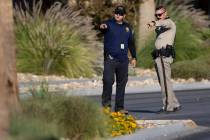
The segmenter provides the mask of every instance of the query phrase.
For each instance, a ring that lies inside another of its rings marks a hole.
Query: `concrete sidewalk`
[[[157,127],[151,128],[141,129],[135,132],[134,134],[116,137],[111,139],[112,140],[171,140],[176,139],[193,134],[200,133],[200,132],[209,131],[210,129],[206,127],[197,126],[192,120],[147,120],[148,123],[154,123],[159,125]]]
[[[191,90],[209,89],[210,89],[210,82],[194,82],[194,83],[176,84],[173,85],[173,87],[174,91]],[[151,85],[153,86],[148,86],[138,87],[134,86],[132,87],[126,87],[126,91],[125,89],[126,94],[140,93],[144,93],[153,92],[161,91],[160,86],[158,85]],[[102,88],[88,88],[84,89],[72,89],[65,92],[69,95],[83,95],[88,96],[97,95],[101,95],[102,91]],[[115,94],[115,90],[113,87],[113,94]]]

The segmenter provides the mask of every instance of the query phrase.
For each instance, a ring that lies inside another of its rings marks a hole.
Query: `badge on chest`
[[[125,48],[125,45],[124,44],[120,44],[120,48],[123,49]]]

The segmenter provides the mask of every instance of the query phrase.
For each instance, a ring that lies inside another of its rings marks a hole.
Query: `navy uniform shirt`
[[[114,18],[103,22],[107,25],[107,29],[101,31],[105,32],[104,33],[104,53],[105,57],[109,55],[115,59],[116,59],[122,62],[128,60],[128,49],[130,50],[132,57],[132,58],[136,58],[136,52],[134,42],[134,37],[131,28],[128,23],[124,22],[122,24],[118,24]]]

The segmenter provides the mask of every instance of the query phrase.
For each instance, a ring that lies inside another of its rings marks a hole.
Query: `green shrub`
[[[209,55],[205,55],[207,56],[198,57],[200,58],[191,61],[189,60],[183,61],[176,63],[172,66],[172,76],[175,78],[186,78],[186,79],[190,78],[194,78],[198,80],[200,80],[204,78],[206,79],[210,79],[210,70],[209,72],[210,66],[210,62]]]
[[[62,101],[58,100],[54,103],[54,107],[56,111],[55,118],[61,129],[60,130],[65,132],[66,137],[73,138],[75,138],[83,140],[88,139],[92,140],[94,137],[99,136],[105,136],[106,133],[105,128],[105,121],[103,117],[103,115],[101,111],[97,106],[96,104],[83,98],[77,97],[71,97],[67,98],[63,98]]]
[[[41,119],[37,118],[28,118],[24,117],[19,114],[20,116],[15,115],[15,116],[12,117],[12,120],[10,126],[9,135],[10,133],[9,140],[59,140],[57,129],[57,128],[54,124],[50,123],[43,122]]]
[[[142,49],[137,52],[138,58],[137,65],[138,67],[147,68],[153,68],[154,66],[154,64],[152,58],[151,53],[154,48],[154,41],[155,41],[153,36],[151,34],[151,37],[149,37],[147,42],[146,42],[144,47],[142,47]]]
[[[203,41],[201,36],[198,31],[194,30],[194,28],[192,24],[191,24],[189,20],[183,20],[179,19],[176,24],[177,26],[177,33],[176,37],[175,48],[177,53],[176,54],[176,61],[182,61],[195,59],[202,55],[204,55],[206,50],[201,46]]]
[[[23,72],[28,72],[38,74],[49,74],[64,75],[70,77],[76,77],[85,76],[89,77],[93,75],[96,71],[94,69],[96,66],[98,61],[100,48],[96,33],[92,28],[93,28],[90,18],[81,16],[79,11],[73,11],[68,7],[64,6],[60,3],[56,3],[49,9],[48,9],[44,15],[40,10],[41,5],[41,1],[35,5],[32,12],[29,10],[23,11],[22,9],[18,8],[15,9],[16,36],[17,48],[17,67],[18,71]]]
[[[199,31],[201,32],[199,32],[204,40],[205,40],[202,44],[202,46],[210,48],[210,28],[203,28],[203,29]]]
[[[32,90],[31,89],[32,95],[31,97],[23,98],[20,103],[21,103],[22,111],[21,113],[14,113],[11,122],[10,130],[10,134],[11,140],[55,140],[62,137],[77,140],[90,140],[98,138],[105,137],[108,135],[108,129],[107,125],[108,119],[106,115],[102,111],[96,103],[84,97],[74,96],[67,96],[66,97],[64,93],[60,94],[49,93],[48,86],[47,82],[43,82],[40,86]]]
[[[98,136],[105,136],[106,134],[105,128],[106,129],[104,116],[96,104],[90,101],[80,97],[64,97],[58,96],[56,97],[52,97],[49,99],[36,99],[28,100],[23,103],[23,109],[24,115],[25,113],[28,118],[39,118],[43,121],[47,123],[51,123],[56,124],[57,130],[58,130],[60,135],[64,137],[79,139],[91,139]]]

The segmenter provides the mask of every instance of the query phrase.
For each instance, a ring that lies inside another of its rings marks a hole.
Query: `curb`
[[[206,82],[200,82],[190,83],[182,84],[176,83],[178,84],[173,84],[173,90],[176,91],[196,90],[206,90],[210,89],[210,81]],[[91,88],[73,89],[65,90],[63,91],[67,94],[65,95],[88,96],[96,96],[101,95],[102,91],[102,87],[97,87],[99,88]],[[153,85],[151,86],[147,85],[149,86],[138,87],[134,86],[132,87],[126,87],[125,91],[127,95],[129,94],[146,93],[156,92],[160,92],[161,90],[159,85]],[[26,92],[23,92],[19,86],[19,88],[21,97],[25,97],[30,96],[30,93]],[[114,96],[115,94],[115,90],[113,90],[113,94]],[[51,92],[55,92],[57,91],[53,91]]]
[[[193,83],[188,83],[182,84],[176,83],[178,84],[173,84],[173,90],[176,91],[191,90],[197,90],[210,89],[210,82],[197,82]],[[127,87],[126,93],[141,93],[154,92],[161,91],[159,84],[158,86],[153,86],[137,87]]]
[[[79,95],[88,96],[101,95],[102,91],[102,85],[101,85],[97,87],[85,88],[79,88],[69,89],[55,88],[56,91],[51,91],[54,92],[61,90],[62,91],[63,90],[69,95]],[[173,88],[175,91],[186,90],[193,90],[210,89],[210,81],[206,80],[204,80],[204,81],[188,83],[175,83],[173,84]],[[161,91],[158,81],[157,84],[153,84],[149,85],[148,83],[145,85],[139,85],[127,86],[125,90],[126,94],[140,93],[157,92]],[[100,79],[73,79],[71,80],[60,80],[48,81],[48,84],[53,86],[56,85],[60,85],[61,86],[70,83],[78,82],[79,83],[90,83],[94,84],[95,82],[93,81],[97,81]],[[29,92],[25,89],[28,87],[35,87],[41,85],[42,82],[40,81],[32,81],[30,82],[20,82],[19,85],[19,89],[20,93],[27,93]],[[151,79],[151,77],[134,77],[130,76],[129,79],[129,81],[141,81],[144,83],[146,79]],[[115,94],[115,90],[113,90],[113,94]],[[152,78],[153,80],[156,78]],[[114,86],[113,89],[115,88]]]
[[[192,134],[197,133],[204,131],[205,131],[210,128],[197,126],[195,122],[191,120],[144,120],[148,123],[156,123],[163,124],[159,126],[154,128],[150,128],[142,129],[137,131],[133,134],[130,135],[120,136],[109,140],[169,140],[174,139]],[[166,125],[169,121],[174,123],[167,125]],[[138,120],[137,122],[139,122]]]
[[[156,128],[163,127],[174,124],[179,123],[181,123],[188,127],[193,128],[199,127],[197,125],[194,121],[190,120],[138,120],[136,121],[139,126],[143,126],[143,128]]]
[[[210,82],[194,82],[196,83],[180,84],[174,84],[173,87],[174,91],[192,90],[201,90],[210,89]],[[102,91],[102,87],[100,88],[94,88],[80,89],[76,89],[68,90],[66,93],[69,95],[77,95],[90,96],[101,95]],[[155,86],[134,87],[126,87],[125,91],[127,95],[128,94],[144,93],[155,92],[160,92],[161,90],[159,85]],[[113,90],[113,95],[115,95],[115,90]]]

